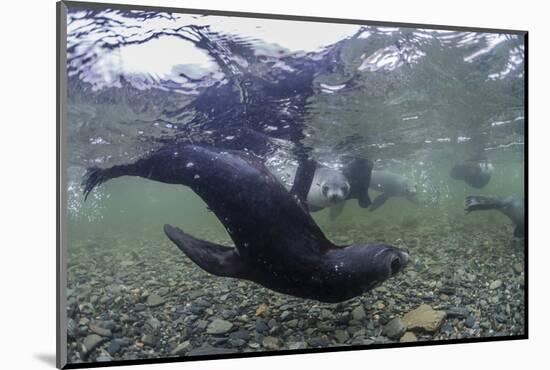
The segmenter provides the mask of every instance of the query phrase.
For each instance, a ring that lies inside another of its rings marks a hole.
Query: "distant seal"
[[[317,168],[311,186],[307,196],[307,202],[312,211],[318,210],[335,205],[336,203],[343,202],[348,198],[350,191],[350,185],[346,177],[340,171],[329,168]]]
[[[472,160],[456,165],[451,169],[450,174],[451,178],[464,181],[470,186],[476,188],[484,188],[489,182],[494,169],[493,165],[486,160]]]
[[[327,302],[340,302],[354,297],[368,291],[402,270],[410,258],[405,251],[389,245],[379,244],[336,246],[327,239],[306,210],[304,202],[314,175],[315,165],[304,160],[298,168],[293,188],[290,193],[264,165],[247,152],[226,151],[210,147],[180,144],[165,147],[131,164],[114,166],[106,169],[90,168],[83,180],[85,197],[99,184],[119,176],[137,176],[169,184],[181,184],[189,187],[202,198],[224,226],[235,244],[236,248],[224,246],[198,239],[173,226],[165,225],[164,230],[167,236],[193,261],[203,269],[214,275],[250,280],[280,293]]]
[[[497,210],[509,217],[513,221],[516,226],[514,230],[514,236],[520,238],[524,238],[524,219],[525,215],[524,210],[524,198],[514,197],[498,198],[479,196],[468,196],[465,200],[465,210],[468,214],[473,211],[486,210]]]
[[[378,170],[372,170],[371,179],[369,187],[374,190],[383,192],[373,200],[369,210],[374,211],[380,207],[391,197],[404,197],[413,202],[415,202],[415,198],[417,191],[417,187],[414,182],[398,174],[386,171]]]
[[[345,201],[351,199],[357,199],[359,206],[363,208],[368,208],[371,203],[368,191],[371,177],[372,167],[372,162],[366,158],[355,157],[348,160],[341,170],[334,169],[322,166],[315,162],[315,171],[311,186],[308,192],[306,203],[310,212],[316,212],[329,207],[330,218],[334,220],[343,210],[345,205]],[[271,171],[276,173],[280,177],[283,184],[288,188],[295,183],[296,172],[289,168],[282,169],[274,168]]]

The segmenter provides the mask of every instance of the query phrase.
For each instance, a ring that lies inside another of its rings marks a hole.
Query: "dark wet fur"
[[[500,198],[480,196],[468,196],[465,200],[465,212],[469,213],[473,211],[488,210],[496,210],[506,215],[515,223],[514,236],[519,238],[523,238],[525,234],[524,225],[524,200],[521,198],[508,197],[510,198]]]
[[[236,248],[226,247],[192,237],[183,231],[169,225],[165,226],[165,233],[185,254],[202,268],[212,274],[250,280],[281,293],[328,302],[337,302],[349,299],[371,289],[402,269],[408,261],[408,256],[397,248],[381,244],[337,247],[328,240],[311,217],[305,206],[304,195],[311,185],[311,167],[308,163],[296,173],[306,174],[289,193],[267,168],[254,157],[246,152],[230,151],[201,146],[185,145],[175,145],[163,148],[132,164],[102,169],[93,168],[88,171],[83,182],[86,197],[97,185],[114,178],[127,175],[138,176],[165,183],[189,186],[195,193],[201,197],[225,227],[235,244]]]
[[[478,162],[467,162],[462,164],[456,165],[451,169],[450,174],[451,178],[457,180],[461,180],[465,182],[472,187],[477,188],[482,188],[486,186],[489,182],[491,178],[491,175],[483,172]]]

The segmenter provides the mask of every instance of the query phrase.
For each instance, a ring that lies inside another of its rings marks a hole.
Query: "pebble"
[[[202,346],[193,349],[186,354],[189,356],[201,356],[208,355],[227,354],[236,353],[239,351],[235,349],[234,349],[215,347],[212,346],[208,344],[203,344]]]
[[[500,280],[496,280],[494,281],[490,284],[489,289],[491,289],[492,290],[497,289],[502,286],[502,281]]]
[[[423,304],[414,310],[404,315],[402,320],[405,325],[412,331],[421,331],[431,333],[433,333],[437,331],[445,319],[446,317],[445,311],[438,311],[433,309],[428,305]]]
[[[207,333],[210,334],[224,334],[228,332],[232,329],[233,325],[231,322],[222,319],[216,318],[218,319],[214,319],[208,326],[207,329]]]
[[[148,295],[150,296],[147,299],[147,305],[151,307],[156,307],[164,304],[165,302],[163,298],[157,294],[153,293],[155,294]]]
[[[361,321],[365,319],[366,317],[366,313],[363,307],[364,306],[357,306],[352,312],[352,316],[354,320]]]
[[[409,342],[415,342],[418,340],[416,336],[413,332],[405,332],[401,338],[400,337],[400,342],[404,343]]]
[[[288,344],[288,348],[292,350],[305,349],[309,346],[308,345],[307,343],[302,341],[303,342],[292,342]]]
[[[266,304],[262,303],[263,304],[260,304],[256,310],[256,311],[255,315],[259,317],[265,317],[269,315],[269,308]]]
[[[468,317],[470,311],[466,308],[455,307],[451,307],[445,310],[448,318],[464,318]]]
[[[112,335],[112,334],[111,330],[103,328],[95,324],[90,324],[89,329],[90,327],[90,331],[91,331],[94,333],[104,337],[111,337]]]
[[[267,349],[270,350],[277,350],[279,347],[279,339],[275,337],[271,336],[266,336],[262,341],[262,346]]]
[[[144,334],[141,338],[141,340],[143,343],[152,347],[155,347],[158,341],[158,337],[155,336],[151,334]]]
[[[347,331],[343,330],[335,330],[334,335],[338,343],[344,343],[349,339],[349,335]]]
[[[98,362],[108,362],[113,361],[113,359],[110,355],[106,353],[103,353],[97,357],[96,360]]]
[[[262,320],[257,320],[255,325],[255,329],[257,332],[262,333],[268,331],[269,329],[268,325]]]
[[[118,353],[120,351],[121,347],[120,343],[116,341],[111,341],[107,349],[110,355],[114,355]]]
[[[89,334],[84,340],[82,344],[82,352],[85,357],[95,349],[101,343],[106,339],[96,334]]]
[[[476,320],[474,316],[468,316],[464,323],[465,326],[469,328],[473,328],[476,322]]]
[[[171,355],[183,355],[190,351],[191,347],[191,344],[189,340],[187,340],[177,346],[171,351]]]
[[[382,335],[384,335],[391,339],[399,339],[405,332],[407,328],[399,317],[396,317],[390,321],[383,327],[382,331]]]

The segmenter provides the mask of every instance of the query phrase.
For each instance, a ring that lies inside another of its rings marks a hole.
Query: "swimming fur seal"
[[[193,261],[203,269],[214,275],[250,280],[277,292],[324,302],[340,302],[357,296],[371,289],[402,270],[409,260],[408,253],[393,246],[379,244],[336,246],[327,239],[306,210],[304,202],[314,174],[315,166],[311,161],[305,161],[298,168],[293,188],[290,193],[264,165],[247,152],[223,150],[209,147],[182,144],[165,147],[132,164],[114,166],[106,169],[90,168],[83,180],[85,197],[97,186],[111,179],[123,176],[137,176],[169,184],[179,184],[188,186],[203,199],[227,230],[236,248],[224,246],[198,239],[173,226],[165,225],[164,230],[167,236]]]
[[[355,157],[344,166],[343,170],[339,170],[325,167],[315,163],[315,170],[312,182],[307,195],[307,205],[310,212],[316,212],[326,208],[330,208],[330,217],[335,218],[342,212],[346,200],[351,199],[357,199],[360,207],[365,208],[369,207],[371,202],[368,191],[369,185],[371,180],[372,162],[364,158]],[[288,187],[295,182],[296,174],[292,169],[288,168],[278,169],[273,167],[272,171],[278,174],[283,184]]]
[[[380,207],[391,197],[404,197],[414,203],[417,190],[416,184],[412,181],[400,175],[386,171],[377,170],[373,170],[371,175],[370,186],[371,189],[383,192],[373,200],[369,210],[374,211]]]
[[[524,238],[524,199],[516,197],[498,198],[479,196],[468,196],[465,200],[465,210],[468,214],[473,211],[486,210],[497,210],[509,217],[515,224],[514,236],[520,238]]]
[[[488,184],[491,178],[494,168],[492,164],[486,160],[472,160],[456,165],[451,169],[450,174],[451,178],[464,181],[470,186],[476,188],[482,188]]]

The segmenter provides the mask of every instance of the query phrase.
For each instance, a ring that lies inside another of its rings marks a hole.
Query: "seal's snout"
[[[396,253],[392,258],[390,263],[390,267],[391,273],[392,276],[403,270],[407,265],[410,259],[410,257],[408,251],[404,250],[400,250],[396,252]]]

